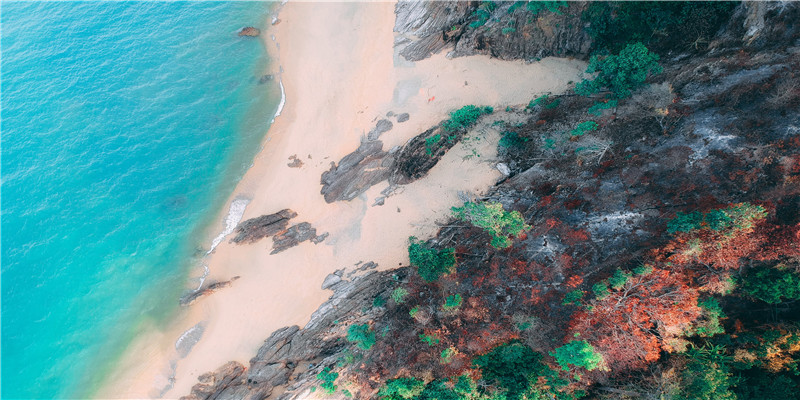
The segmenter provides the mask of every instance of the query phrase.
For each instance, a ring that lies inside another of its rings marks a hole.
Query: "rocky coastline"
[[[577,111],[592,106],[593,100],[569,94],[544,100],[557,107],[517,105],[508,111],[525,121],[507,129],[509,140],[519,143],[501,149],[500,160],[508,174],[484,198],[521,212],[534,228],[507,254],[485,248],[486,236],[458,224],[445,225],[430,242],[433,247],[454,246],[460,257],[459,273],[489,268],[518,254],[552,269],[545,285],[511,282],[521,287],[499,288],[490,295],[462,282],[453,283],[471,297],[487,299],[482,307],[509,311],[523,307],[522,291],[562,291],[571,273],[589,277],[611,265],[623,265],[648,257],[648,248],[659,241],[665,215],[692,206],[774,200],[778,226],[796,226],[800,200],[797,160],[800,93],[796,84],[800,57],[800,7],[794,3],[739,3],[729,19],[702,50],[676,50],[660,61],[664,72],[648,80],[649,85],[618,106],[600,111],[596,119],[602,126],[589,137],[573,136],[551,147],[540,138],[554,138],[585,118]],[[342,365],[354,346],[346,340],[347,326],[370,323],[378,333],[409,328],[399,325],[398,316],[409,314],[406,306],[387,300],[401,284],[419,284],[411,266],[380,272],[368,268],[346,279],[342,270],[328,276],[322,287],[333,292],[304,327],[292,326],[273,332],[247,366],[234,361],[203,375],[184,399],[292,399],[305,397],[319,386],[318,375],[326,368]],[[574,2],[560,13],[549,12],[536,19],[530,11],[507,2],[485,12],[485,22],[476,2],[400,2],[396,6],[396,48],[408,61],[418,61],[443,50],[453,57],[481,54],[499,58],[531,61],[548,56],[588,58],[593,45],[581,15],[588,5]],[[379,183],[388,182],[393,189],[425,176],[449,149],[470,132],[466,129],[445,132],[443,120],[397,148],[385,149],[379,136],[392,129],[393,122],[381,119],[354,151],[334,164],[321,177],[321,194],[327,202],[350,201]],[[326,238],[306,222],[288,225],[297,214],[287,209],[240,223],[233,241],[248,244],[272,235],[275,253],[309,240],[317,244]],[[358,362],[341,367],[341,375],[360,376],[356,398],[376,398],[377,384],[372,388],[363,375],[393,376],[402,371],[402,363],[362,368]],[[474,325],[484,330],[499,322],[487,317],[476,317]],[[426,139],[445,134],[453,138],[431,144]],[[223,282],[198,293],[198,297],[231,283]],[[429,318],[446,320],[448,316],[434,310]],[[343,399],[348,395],[338,391],[324,398]],[[408,121],[408,114],[394,118],[397,123]],[[427,368],[437,363],[415,360]],[[420,288],[422,296],[439,297]],[[769,145],[783,142],[783,149]]]

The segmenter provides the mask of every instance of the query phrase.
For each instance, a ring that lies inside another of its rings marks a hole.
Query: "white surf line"
[[[213,239],[211,247],[205,255],[211,254],[214,250],[224,239],[228,235],[233,232],[236,227],[243,217],[246,207],[250,201],[249,199],[238,197],[232,201],[227,215],[225,219],[225,229],[218,236]]]

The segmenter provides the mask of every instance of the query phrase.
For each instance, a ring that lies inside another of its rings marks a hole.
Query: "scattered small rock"
[[[372,261],[370,261],[365,263],[357,268],[351,271],[347,274],[347,278],[352,278],[356,273],[365,271],[377,268],[378,264]]]
[[[383,206],[385,203],[385,197],[381,196],[381,197],[376,198],[374,204],[371,206]]]
[[[304,164],[297,156],[296,154],[291,156],[290,155],[289,159],[291,162],[287,164],[288,167],[293,168],[299,168],[303,166]]]
[[[409,113],[402,113],[397,116],[397,121],[398,123],[402,123],[408,121],[410,117]]]
[[[342,281],[342,280],[341,276],[334,273],[327,275],[322,284],[321,289],[326,290],[332,287],[338,283]]]
[[[496,165],[496,169],[504,175],[507,176],[509,176],[511,172],[510,169],[507,164],[503,163],[499,163]]]
[[[373,141],[378,139],[382,133],[391,130],[393,126],[392,122],[386,119],[382,119],[377,122],[376,127],[369,132],[368,136],[368,140]]]
[[[392,111],[388,111],[390,112],[387,112],[386,117],[391,117],[395,115],[396,114]]]
[[[243,36],[252,37],[256,37],[260,35],[260,30],[254,27],[244,27],[239,31],[238,36],[243,37]]]

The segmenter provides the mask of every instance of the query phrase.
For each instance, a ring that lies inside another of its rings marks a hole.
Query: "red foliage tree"
[[[612,288],[606,297],[589,301],[589,306],[574,314],[570,322],[571,334],[567,340],[578,338],[589,341],[605,358],[607,364],[615,371],[623,371],[643,368],[650,362],[657,360],[662,350],[671,351],[676,341],[690,324],[699,316],[701,311],[697,304],[697,290],[692,288],[684,275],[662,269],[654,270],[631,276],[626,283],[617,289]]]

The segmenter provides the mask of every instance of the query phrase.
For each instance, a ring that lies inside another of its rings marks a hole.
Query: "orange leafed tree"
[[[602,298],[590,300],[588,306],[572,316],[570,340],[575,337],[589,341],[605,358],[608,365],[615,371],[633,370],[645,367],[647,363],[657,360],[662,350],[671,351],[675,342],[699,315],[701,311],[697,304],[697,291],[690,287],[684,275],[661,269],[652,269],[631,275],[624,284],[611,288],[609,294]]]

